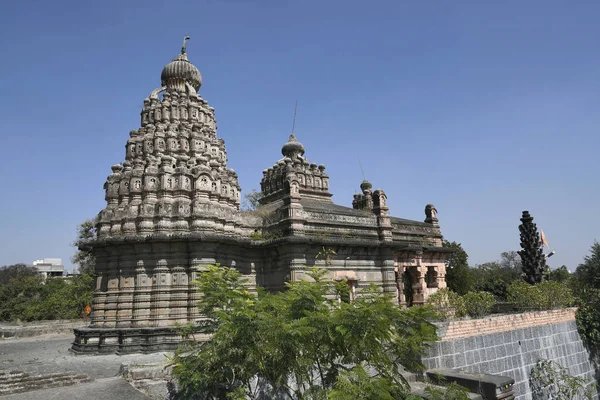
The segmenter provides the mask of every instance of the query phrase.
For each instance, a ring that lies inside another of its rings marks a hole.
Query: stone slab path
[[[132,354],[120,356],[114,354],[93,356],[89,355],[74,355],[68,351],[73,339],[72,334],[51,334],[19,339],[6,339],[0,340],[0,371],[18,371],[31,376],[48,376],[59,374],[65,374],[89,377],[88,381],[69,386],[27,392],[19,394],[0,394],[0,399],[42,399],[46,400],[55,399],[113,399],[125,398],[129,400],[148,399],[144,395],[137,391],[126,382],[118,377],[121,364],[128,363],[150,364],[164,362],[166,358],[164,353],[146,354]]]
[[[11,395],[0,396],[0,399],[5,400],[78,400],[82,399],[105,400],[148,400],[149,398],[134,388],[121,378],[115,377],[99,379],[88,383],[72,386],[48,389],[15,394]]]

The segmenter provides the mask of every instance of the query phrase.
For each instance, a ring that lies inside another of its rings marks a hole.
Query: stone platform
[[[104,354],[113,353],[120,354],[141,353],[145,354],[166,351],[172,351],[176,349],[182,339],[180,335],[175,327],[156,327],[134,328],[99,328],[84,327],[74,329],[75,339],[70,350],[73,354]]]

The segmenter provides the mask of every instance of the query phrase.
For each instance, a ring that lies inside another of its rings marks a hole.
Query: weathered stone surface
[[[79,319],[77,320],[53,321],[42,321],[27,323],[22,323],[18,324],[14,323],[0,323],[0,339],[11,339],[35,336],[49,334],[69,333],[75,328],[89,321]]]
[[[201,73],[188,61],[185,44],[181,53],[162,72],[161,85],[144,100],[140,129],[131,131],[125,147],[125,162],[113,165],[104,187],[107,206],[98,214],[97,239],[80,243],[80,247],[90,249],[96,257],[97,279],[89,328],[76,330],[75,351],[95,353],[109,351],[149,351],[173,348],[178,339],[168,330],[178,324],[194,323],[200,318],[196,306],[199,296],[193,282],[207,265],[218,263],[237,268],[248,280],[251,291],[257,285],[274,290],[284,289],[286,282],[304,278],[305,267],[316,264],[329,270],[332,279],[347,279],[354,295],[360,295],[360,290],[372,283],[396,297],[398,303],[404,304],[402,275],[408,271],[413,287],[415,305],[425,302],[429,294],[445,285],[445,261],[449,252],[441,248],[442,238],[433,206],[426,208],[426,223],[390,217],[386,193],[366,182],[361,185],[362,195],[353,202],[353,209],[332,203],[325,166],[309,162],[304,156],[305,148],[292,134],[281,150],[284,157],[263,173],[261,208],[255,212],[240,212],[241,190],[236,172],[228,166],[224,140],[218,137],[214,110],[197,92],[202,82]],[[337,253],[333,260],[314,259],[326,246]]]

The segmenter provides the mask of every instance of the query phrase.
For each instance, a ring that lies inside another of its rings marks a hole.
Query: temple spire
[[[190,37],[186,35],[185,37],[184,35],[183,44],[181,50],[181,54],[186,54],[186,41],[190,39]]]

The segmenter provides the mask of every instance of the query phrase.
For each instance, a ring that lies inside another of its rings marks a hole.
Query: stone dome
[[[288,142],[285,143],[282,148],[282,155],[291,159],[295,159],[298,155],[302,156],[305,152],[304,147],[300,142],[296,140],[295,134],[292,133],[289,138]]]
[[[360,187],[363,192],[367,190],[371,190],[372,189],[372,185],[369,181],[365,179],[361,184]]]
[[[189,83],[197,92],[202,84],[202,77],[199,70],[187,59],[187,54],[183,53],[178,55],[178,56],[163,68],[161,75],[161,84],[169,89],[185,91],[185,83]]]

